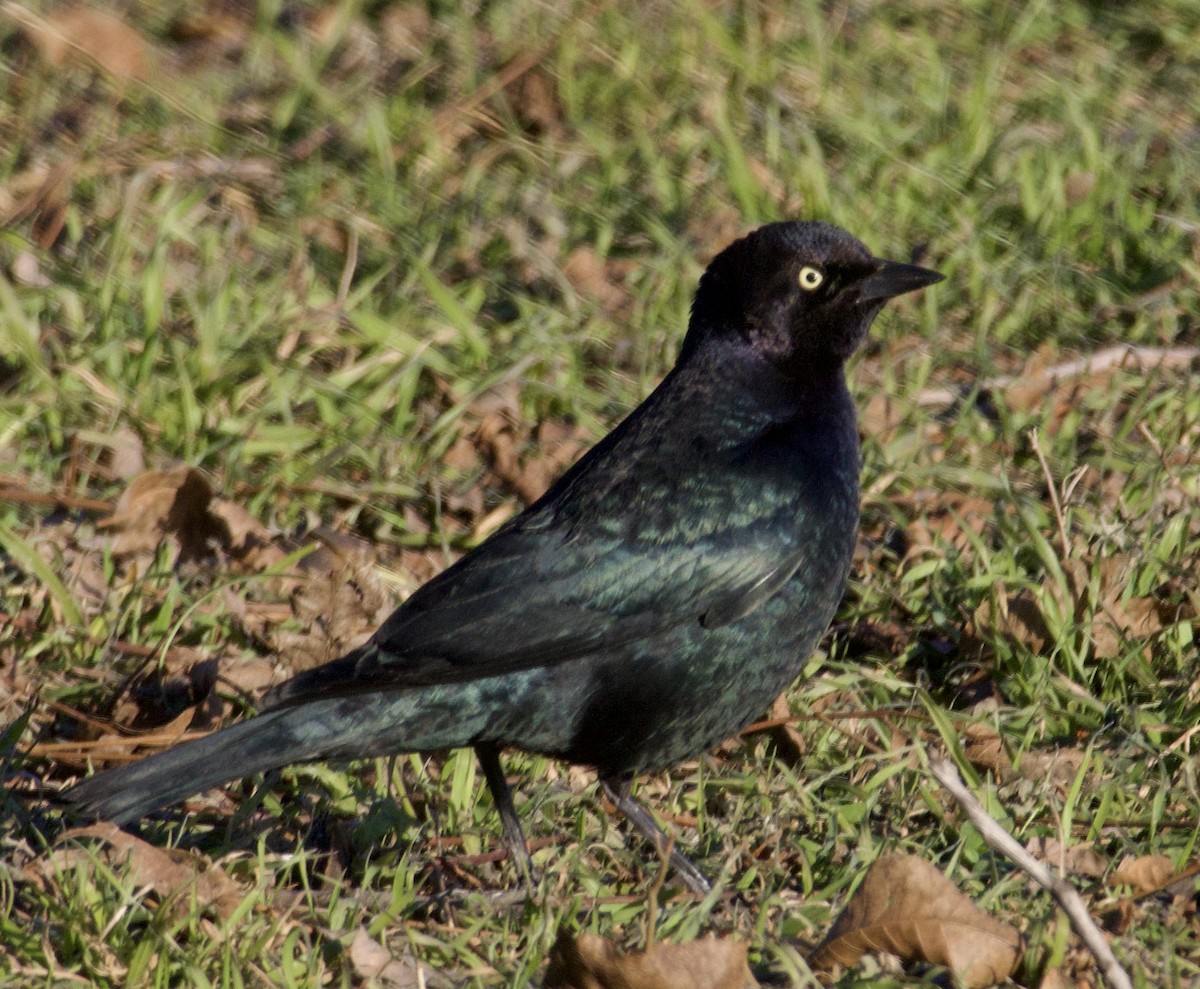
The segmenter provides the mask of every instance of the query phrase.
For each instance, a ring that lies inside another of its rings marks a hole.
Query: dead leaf
[[[362,643],[386,617],[396,602],[375,571],[374,547],[362,540],[326,529],[320,529],[310,535],[318,542],[318,548],[300,561],[300,575],[291,594],[291,611],[300,628],[267,627],[266,634],[282,665],[293,672],[309,669],[339,657]]]
[[[1029,356],[1021,373],[1010,382],[1004,390],[1004,394],[1007,405],[1013,410],[1024,411],[1041,407],[1053,390],[1048,370],[1054,363],[1054,359],[1057,355],[1057,350],[1053,343],[1046,342],[1039,347]]]
[[[1077,611],[1091,610],[1091,636],[1093,657],[1101,659],[1117,658],[1130,640],[1144,639],[1162,630],[1164,625],[1157,601],[1150,596],[1128,596],[1127,592],[1134,577],[1135,561],[1124,554],[1112,554],[1101,558],[1096,564],[1084,567],[1077,581]]]
[[[179,45],[191,49],[190,56],[194,59],[199,56],[210,58],[235,58],[244,50],[253,32],[253,16],[235,5],[230,5],[225,9],[199,10],[185,11],[170,26],[170,40]]]
[[[1000,735],[988,725],[978,722],[968,724],[964,732],[964,753],[969,761],[978,768],[992,771],[998,779],[1005,780],[1011,775],[1013,767],[1012,763],[1005,749]]]
[[[222,547],[250,572],[261,572],[279,564],[286,556],[285,551],[273,539],[266,527],[240,504],[226,499],[215,499],[211,506],[211,515],[223,528],[224,543]]]
[[[419,965],[413,960],[397,958],[385,947],[371,937],[365,928],[360,926],[356,930],[348,950],[348,955],[356,973],[360,978],[377,980],[390,989],[408,989],[425,985]]]
[[[1064,186],[1067,202],[1073,206],[1079,205],[1090,197],[1096,185],[1097,177],[1094,172],[1071,171],[1067,176]]]
[[[1085,753],[1079,749],[1064,747],[1032,749],[1020,755],[1017,765],[1018,773],[1025,779],[1052,783],[1061,788],[1069,787],[1077,775],[1085,757]]]
[[[983,535],[995,518],[997,510],[994,501],[959,493],[948,493],[926,512],[912,521],[906,529],[910,547],[909,554],[933,546],[950,546],[962,553],[968,552],[971,547],[970,533],[977,537]]]
[[[122,480],[127,480],[136,476],[145,470],[144,452],[142,441],[139,435],[127,427],[120,427],[110,435],[108,444],[111,450],[109,470],[112,477]]]
[[[853,965],[864,953],[886,951],[905,960],[943,965],[954,972],[960,984],[971,989],[1003,982],[1015,969],[1021,953],[1020,933],[978,908],[930,863],[910,855],[889,855],[878,859],[823,941],[811,955],[810,964],[821,970]]]
[[[887,440],[902,423],[911,410],[911,405],[899,401],[897,397],[884,388],[874,392],[867,402],[861,414],[861,428],[864,433],[882,441]]]
[[[806,753],[806,745],[803,737],[792,722],[793,717],[786,693],[778,696],[771,707],[768,718],[779,723],[769,730],[777,753],[787,765],[795,767],[801,763]]]
[[[1043,615],[1035,594],[1027,588],[1022,588],[1010,594],[1007,587],[997,583],[993,596],[982,601],[964,630],[964,647],[969,649],[973,643],[982,646],[997,636],[1024,646],[1035,655],[1042,655],[1053,640],[1053,635]]]
[[[50,167],[32,167],[10,180],[0,199],[0,227],[8,226],[27,218],[31,219],[30,239],[42,250],[50,250],[56,243],[65,225],[72,181],[77,166],[75,162],[67,160]]]
[[[588,933],[574,936],[562,929],[551,952],[544,982],[546,989],[745,989],[759,985],[748,970],[745,945],[725,939],[706,939],[677,944],[657,944],[648,951],[623,954],[607,939]]]
[[[13,278],[17,283],[28,287],[41,288],[46,288],[54,283],[42,272],[37,255],[30,251],[25,250],[17,253],[10,270]]]
[[[392,3],[378,16],[381,40],[385,50],[412,59],[425,55],[431,40],[433,21],[424,5],[408,3]]]
[[[533,135],[553,134],[561,129],[562,108],[554,75],[535,65],[531,70],[521,75],[506,88],[505,92],[520,123]]]
[[[1060,967],[1055,966],[1046,970],[1038,984],[1038,989],[1076,989],[1076,984],[1065,975]]]
[[[82,61],[90,62],[120,81],[148,81],[151,61],[149,45],[137,31],[111,13],[82,5],[64,8],[43,16],[36,15],[14,5],[7,8],[21,24],[46,61],[52,66],[59,67]]]
[[[96,838],[103,844],[99,853],[111,868],[118,868],[127,865],[138,887],[149,887],[163,902],[172,901],[172,913],[177,916],[186,910],[193,896],[200,906],[209,907],[222,919],[229,919],[242,900],[242,891],[220,868],[206,858],[176,849],[159,848],[123,831],[114,824],[101,823],[67,831],[62,839]],[[37,873],[37,879],[53,881],[58,873],[90,860],[96,854],[74,844],[65,848],[61,845],[31,866]]]
[[[1160,889],[1169,884],[1176,871],[1170,858],[1160,855],[1145,855],[1136,857],[1127,857],[1122,860],[1110,879],[1110,883],[1130,885],[1138,895]]]
[[[1109,861],[1097,852],[1091,842],[1077,843],[1065,848],[1055,837],[1038,836],[1030,840],[1025,847],[1036,858],[1057,871],[1066,871],[1081,875],[1092,877],[1102,876],[1108,869]]]
[[[97,522],[97,528],[114,530],[111,551],[118,557],[153,551],[166,536],[173,536],[178,543],[180,562],[204,558],[210,551],[209,540],[228,543],[228,528],[207,511],[213,495],[212,486],[204,474],[195,468],[180,466],[166,470],[152,470],[135,477],[119,498],[113,515]]]
[[[631,301],[626,291],[617,281],[621,265],[603,260],[590,245],[584,244],[572,250],[563,264],[563,273],[571,285],[581,296],[596,301],[608,312],[615,313],[626,307]]]

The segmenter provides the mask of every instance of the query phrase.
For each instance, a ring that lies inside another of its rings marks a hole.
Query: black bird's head
[[[875,258],[861,242],[839,227],[817,222],[783,222],[765,225],[727,247],[713,259],[701,279],[680,357],[682,361],[707,340],[721,338],[740,340],[784,370],[796,374],[817,366],[840,365],[863,341],[872,322],[887,300],[942,280],[941,274],[915,265]]]

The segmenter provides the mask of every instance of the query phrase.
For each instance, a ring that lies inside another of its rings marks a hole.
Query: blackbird
[[[860,241],[837,227],[812,221],[765,225],[719,252],[701,278],[677,363],[647,399],[559,479],[539,500],[410,596],[363,646],[339,659],[296,676],[270,692],[259,715],[127,766],[99,773],[61,794],[80,813],[121,823],[215,785],[294,763],[473,746],[499,810],[506,840],[527,883],[531,873],[526,846],[498,755],[507,746],[593,767],[616,805],[663,850],[667,843],[653,816],[629,794],[632,778],[697,756],[747,726],[797,676],[836,612],[846,584],[858,524],[860,455],[855,413],[843,368],[887,300],[937,282],[942,276],[923,267],[875,258]],[[708,889],[704,876],[676,849],[670,859],[690,889]]]

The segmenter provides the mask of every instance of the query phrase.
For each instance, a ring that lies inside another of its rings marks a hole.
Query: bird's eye
[[[800,269],[798,277],[798,282],[801,288],[806,291],[812,291],[818,288],[824,280],[824,275],[820,270],[814,267],[805,265]]]

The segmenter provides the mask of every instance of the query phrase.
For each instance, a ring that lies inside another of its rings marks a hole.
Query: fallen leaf
[[[414,960],[396,958],[388,949],[371,937],[365,928],[360,926],[356,930],[348,950],[348,955],[356,973],[360,978],[376,980],[391,989],[411,989],[425,984],[419,965]]]
[[[1070,786],[1078,773],[1086,754],[1080,749],[1064,747],[1033,749],[1021,754],[1017,763],[1017,771],[1025,779],[1052,783],[1062,788]]]
[[[979,537],[993,524],[997,511],[994,501],[958,493],[948,493],[925,513],[913,520],[906,529],[911,553],[933,546],[950,546],[962,553],[968,552],[972,544],[970,534]]]
[[[563,273],[572,287],[583,297],[594,300],[610,313],[619,312],[631,302],[628,294],[617,281],[617,273],[621,270],[620,266],[602,259],[591,246],[584,244],[572,250],[563,264]]]
[[[174,537],[178,545],[180,562],[203,558],[210,553],[210,541],[228,544],[228,527],[208,511],[214,490],[202,471],[186,466],[179,466],[166,470],[150,470],[135,477],[119,498],[113,515],[97,522],[97,528],[113,530],[111,550],[118,557],[153,551],[165,537]]]
[[[611,941],[589,933],[574,936],[562,929],[551,952],[544,982],[546,989],[745,989],[759,985],[748,970],[745,945],[725,939],[706,939],[676,944],[659,944],[644,952],[621,953]]]
[[[128,480],[145,471],[144,449],[140,436],[128,427],[120,427],[107,439],[111,452],[109,471],[112,477],[122,480]]]
[[[561,129],[562,107],[558,94],[555,76],[535,65],[531,70],[522,74],[506,88],[505,93],[520,123],[533,135],[553,134]]]
[[[11,266],[11,273],[14,280],[23,286],[38,288],[46,288],[54,283],[42,272],[37,255],[30,251],[25,250],[18,253]]]
[[[204,857],[179,850],[159,848],[123,831],[114,824],[101,823],[70,830],[62,836],[59,847],[32,865],[41,880],[53,880],[57,874],[78,864],[89,862],[97,853],[74,844],[64,847],[60,844],[63,839],[96,838],[103,844],[99,853],[111,868],[128,867],[136,885],[150,888],[163,902],[172,902],[172,913],[177,916],[185,912],[193,897],[200,906],[209,907],[222,919],[228,919],[242,901],[242,891],[219,867]]]
[[[387,6],[379,16],[379,25],[381,40],[385,50],[412,59],[422,57],[427,51],[431,40],[433,23],[431,16],[423,5],[408,3],[394,3]]]
[[[245,48],[253,32],[253,15],[247,15],[235,5],[227,9],[185,11],[170,25],[170,39],[178,45],[193,49],[190,53],[193,58],[200,53],[211,59],[237,57]]]
[[[146,41],[138,32],[113,14],[82,5],[63,8],[41,17],[12,4],[8,9],[15,16],[50,66],[59,67],[81,61],[89,61],[119,80],[147,81],[152,54]]]
[[[997,636],[1026,647],[1035,655],[1042,655],[1053,640],[1053,634],[1048,626],[1034,593],[1025,587],[1010,594],[1007,587],[997,583],[993,596],[981,601],[964,631],[964,648],[970,648],[972,644],[984,645]]]
[[[1025,847],[1036,858],[1054,869],[1091,877],[1100,877],[1108,870],[1109,860],[1097,852],[1091,842],[1077,843],[1065,848],[1055,837],[1038,836],[1030,840]]]
[[[300,628],[267,627],[267,636],[281,664],[293,672],[309,669],[339,657],[362,643],[385,618],[396,602],[375,571],[374,547],[362,540],[326,529],[320,529],[311,534],[319,546],[300,561],[298,579],[291,594],[291,612]]]
[[[1075,983],[1068,978],[1057,965],[1046,970],[1038,984],[1038,989],[1075,989]]]
[[[801,763],[806,753],[807,748],[803,737],[793,723],[793,717],[786,693],[778,696],[771,707],[768,718],[778,723],[769,730],[777,753],[787,765],[795,767]]]
[[[1137,894],[1148,893],[1162,888],[1167,885],[1175,874],[1175,869],[1171,860],[1163,855],[1145,855],[1136,857],[1127,857],[1122,860],[1110,879],[1111,883],[1130,885]]]
[[[1011,775],[1013,768],[1012,762],[1005,749],[1000,735],[991,727],[982,723],[976,722],[968,725],[964,731],[964,753],[969,761],[978,768],[992,771],[998,779],[1005,780]]]
[[[252,572],[264,571],[280,563],[287,556],[283,549],[273,541],[271,534],[262,523],[240,504],[226,499],[215,499],[211,506],[211,516],[222,526],[223,548],[245,568]]]
[[[812,954],[809,962],[820,971],[855,964],[864,953],[886,951],[906,961],[922,961],[949,967],[962,986],[972,989],[1002,982],[1015,970],[1021,951],[1020,933],[978,908],[930,863],[910,855],[887,855],[877,860],[823,941]]]

